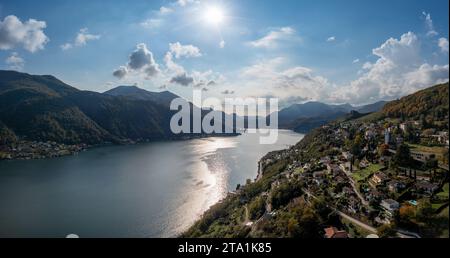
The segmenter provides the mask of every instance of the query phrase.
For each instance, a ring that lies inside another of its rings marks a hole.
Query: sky
[[[79,89],[102,92],[120,85],[136,85],[150,91],[169,90],[191,100],[193,89],[201,89],[204,95],[212,97],[279,97],[281,106],[312,101],[335,103],[367,104],[382,100],[392,100],[438,83],[447,82],[449,77],[448,0],[385,0],[371,1],[349,0],[281,0],[135,0],[131,1],[115,0],[104,1],[96,0],[43,0],[39,1],[0,0],[0,69],[16,70],[32,74],[50,74]]]

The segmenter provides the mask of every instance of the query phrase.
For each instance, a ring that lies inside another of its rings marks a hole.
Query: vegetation
[[[354,171],[356,172],[352,174],[353,179],[357,182],[364,181],[370,177],[370,176],[379,171],[383,168],[383,166],[378,164],[371,164],[370,166],[362,170]]]

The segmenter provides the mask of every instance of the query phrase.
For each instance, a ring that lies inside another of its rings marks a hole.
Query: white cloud
[[[365,62],[362,67],[362,68],[366,70],[370,70],[373,66],[373,64],[369,62]]]
[[[270,31],[267,35],[262,38],[259,39],[251,42],[249,44],[254,47],[259,48],[273,48],[277,47],[280,41],[283,41],[297,39],[299,38],[295,37],[296,32],[294,28],[288,27],[284,27],[279,29]]]
[[[68,50],[74,47],[81,47],[86,45],[88,41],[90,41],[97,40],[101,38],[101,35],[90,34],[87,28],[82,28],[77,34],[73,42],[71,43],[66,43],[60,46],[62,50]]]
[[[177,3],[180,6],[184,7],[188,5],[193,3],[197,3],[197,4],[201,1],[197,0],[178,0]]]
[[[360,61],[360,59],[355,59],[351,62],[354,64],[361,62]]]
[[[171,13],[175,10],[172,9],[164,6],[162,6],[159,11],[160,14],[163,15]]]
[[[219,44],[220,49],[221,48],[225,48],[226,44],[227,43],[223,40],[221,40]]]
[[[9,68],[13,70],[17,70],[19,71],[23,69],[24,68],[25,62],[23,58],[19,56],[20,55],[16,52],[13,52],[5,61]]]
[[[247,91],[247,94],[251,96],[258,95],[262,96],[273,95],[283,100],[293,96],[300,96],[303,98],[318,100],[326,97],[332,85],[323,77],[315,75],[314,71],[306,67],[298,66],[287,69],[283,68],[286,64],[286,60],[283,58],[275,58],[273,59],[261,61],[251,66],[244,68],[241,72],[242,75],[241,82],[236,83],[236,85],[241,85],[243,91]]]
[[[438,44],[438,45],[440,48],[442,52],[447,53],[449,52],[449,42],[447,38],[440,38]]]
[[[334,36],[330,36],[332,37],[327,38],[327,42],[332,42],[336,40],[336,37]]]
[[[153,19],[148,19],[140,23],[141,26],[148,29],[152,29],[160,27],[162,25],[163,21],[162,19],[158,19],[152,18]]]
[[[49,38],[45,34],[43,30],[46,28],[46,21],[38,21],[34,19],[30,19],[22,24],[21,20],[14,15],[10,15],[5,17],[3,21],[0,20],[0,50],[8,50],[20,46],[32,53],[44,49],[44,46],[49,42]]]
[[[449,65],[431,65],[427,63],[423,63],[421,55],[420,40],[414,33],[410,32],[402,35],[400,39],[391,38],[379,47],[373,50],[373,54],[379,58],[374,64],[368,63],[364,64],[365,72],[357,79],[353,81],[347,86],[342,87],[332,94],[331,100],[337,102],[345,102],[362,103],[373,102],[382,99],[391,99],[403,96],[432,85],[448,81]]]
[[[152,52],[149,51],[145,43],[141,43],[136,46],[136,48],[129,57],[129,61],[126,66],[121,66],[115,71],[113,73],[114,76],[120,79],[124,77],[131,72],[138,73],[144,75],[148,79],[152,78],[159,74],[160,70],[159,71],[159,66],[155,61]]]
[[[424,16],[426,26],[428,31],[427,32],[427,36],[429,36],[431,37],[439,35],[439,34],[434,28],[433,19],[432,21],[431,15],[430,13],[422,12],[423,18]]]
[[[174,43],[170,43],[169,46],[170,52],[178,59],[182,57],[188,57],[186,58],[194,57],[198,57],[202,56],[202,55],[199,48],[195,46],[191,45],[183,45],[178,42]]]

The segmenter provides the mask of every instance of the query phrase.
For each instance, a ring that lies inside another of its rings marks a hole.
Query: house
[[[372,177],[369,183],[374,187],[375,187],[384,183],[388,180],[388,177],[382,172],[376,172]]]
[[[321,162],[319,163],[326,165],[324,164],[329,164],[331,162],[331,158],[328,156],[324,156],[326,157],[322,157],[319,162]]]
[[[378,191],[374,189],[372,189],[367,193],[366,198],[369,202],[378,202],[383,198],[383,194]]]
[[[346,231],[342,230],[338,230],[338,229],[334,227],[324,228],[325,233],[324,237],[327,238],[348,238],[348,235]]]
[[[392,199],[386,199],[381,202],[381,207],[383,207],[387,214],[391,216],[393,216],[395,212],[399,210],[400,206],[400,204],[396,201]]]
[[[393,193],[397,193],[405,189],[406,188],[406,184],[400,181],[395,180],[391,180],[393,181],[388,182],[387,186],[389,191]]]
[[[370,163],[365,159],[361,161],[359,165],[360,170],[361,169],[364,169],[370,166]]]
[[[417,191],[418,191],[427,195],[431,195],[438,189],[438,185],[436,184],[425,181],[418,181],[415,186]]]

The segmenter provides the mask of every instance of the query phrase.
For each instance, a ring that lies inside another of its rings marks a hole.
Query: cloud
[[[220,49],[221,48],[225,48],[226,44],[227,43],[223,40],[221,40],[219,44]]]
[[[190,76],[189,77],[186,73],[182,73],[182,74],[177,75],[173,77],[170,81],[170,83],[173,83],[178,84],[184,86],[188,86],[194,83],[194,78]]]
[[[265,36],[264,37],[249,43],[252,46],[258,48],[273,48],[277,47],[280,41],[282,41],[291,40],[296,38],[295,36],[296,32],[293,28],[289,27],[284,27],[279,29],[271,31]]]
[[[329,89],[332,85],[323,77],[316,75],[313,70],[306,67],[298,66],[292,67],[287,69],[283,69],[286,63],[285,58],[273,58],[275,59],[264,60],[245,68],[241,72],[243,82],[239,82],[238,84],[243,86],[244,90],[249,89],[248,93],[253,95],[257,94],[266,96],[270,92],[276,92],[276,94],[271,94],[281,99],[288,98],[292,96],[303,96],[310,99],[318,100],[324,98],[328,95]]]
[[[21,58],[17,52],[13,52],[5,61],[9,68],[13,70],[17,70],[19,71],[23,69],[25,64],[25,62],[23,58]]]
[[[374,49],[372,53],[379,58],[374,64],[367,63],[362,67],[366,70],[359,78],[353,81],[347,86],[342,87],[333,93],[332,100],[336,102],[343,102],[364,103],[376,101],[382,99],[394,99],[414,92],[421,89],[440,83],[448,81],[448,75],[449,69],[448,65],[431,65],[422,61],[420,42],[419,38],[412,32],[404,33],[399,39],[390,38],[379,47]]]
[[[439,48],[440,46],[441,51],[445,53],[449,53],[449,42],[447,38],[440,38],[438,44]]]
[[[162,19],[158,19],[152,18],[153,19],[148,19],[140,23],[141,26],[148,29],[152,29],[160,27],[162,25],[163,21]]]
[[[113,72],[113,75],[118,78],[121,79],[125,77],[128,73],[128,68],[125,66],[120,66],[118,69]]]
[[[0,20],[0,50],[7,50],[12,49],[16,47],[21,46],[28,51],[33,53],[39,50],[44,49],[44,46],[49,42],[49,38],[45,35],[44,30],[46,27],[46,21],[38,21],[34,19],[30,19],[22,24],[21,20],[14,15],[10,15],[5,17],[3,21]]]
[[[170,52],[178,59],[182,57],[188,57],[186,58],[194,57],[198,57],[202,56],[202,55],[199,48],[195,46],[191,45],[183,45],[179,43],[181,42],[177,42],[175,43],[171,43],[169,44]]]
[[[172,8],[167,8],[169,7],[162,6],[159,11],[160,14],[163,15],[171,13],[174,11]]]
[[[177,3],[180,6],[184,7],[188,5],[193,3],[197,3],[197,4],[201,2],[198,0],[178,0]]]
[[[62,50],[68,50],[74,47],[81,47],[86,45],[88,41],[90,41],[97,40],[101,38],[101,35],[90,34],[87,28],[82,28],[78,33],[75,38],[73,42],[74,43],[66,43],[60,46]]]
[[[184,73],[185,71],[184,67],[183,67],[175,62],[173,60],[173,55],[171,52],[167,52],[164,58],[164,61],[166,66],[169,71],[177,74]]]
[[[326,41],[328,42],[332,42],[336,40],[336,37],[334,36],[332,36],[328,38],[327,39]]]
[[[159,66],[154,60],[152,52],[149,51],[145,43],[141,43],[136,46],[136,48],[129,57],[129,60],[126,66],[120,66],[117,70],[113,72],[113,75],[119,79],[124,77],[131,72],[142,74],[148,79],[152,78],[159,74],[160,70],[159,71]]]
[[[352,62],[353,64],[361,62],[360,61],[360,59],[354,59]]]
[[[436,30],[435,32],[433,21],[430,13],[422,12],[423,18],[424,16],[426,26],[428,31],[427,32],[427,36],[429,36],[431,37],[439,35],[439,34]]]
[[[150,67],[152,68],[150,70],[158,71],[157,65],[153,57],[153,54],[147,48],[147,47],[145,43],[141,43],[136,46],[136,48],[130,56],[129,58],[128,67],[133,70],[139,70],[143,68]]]

